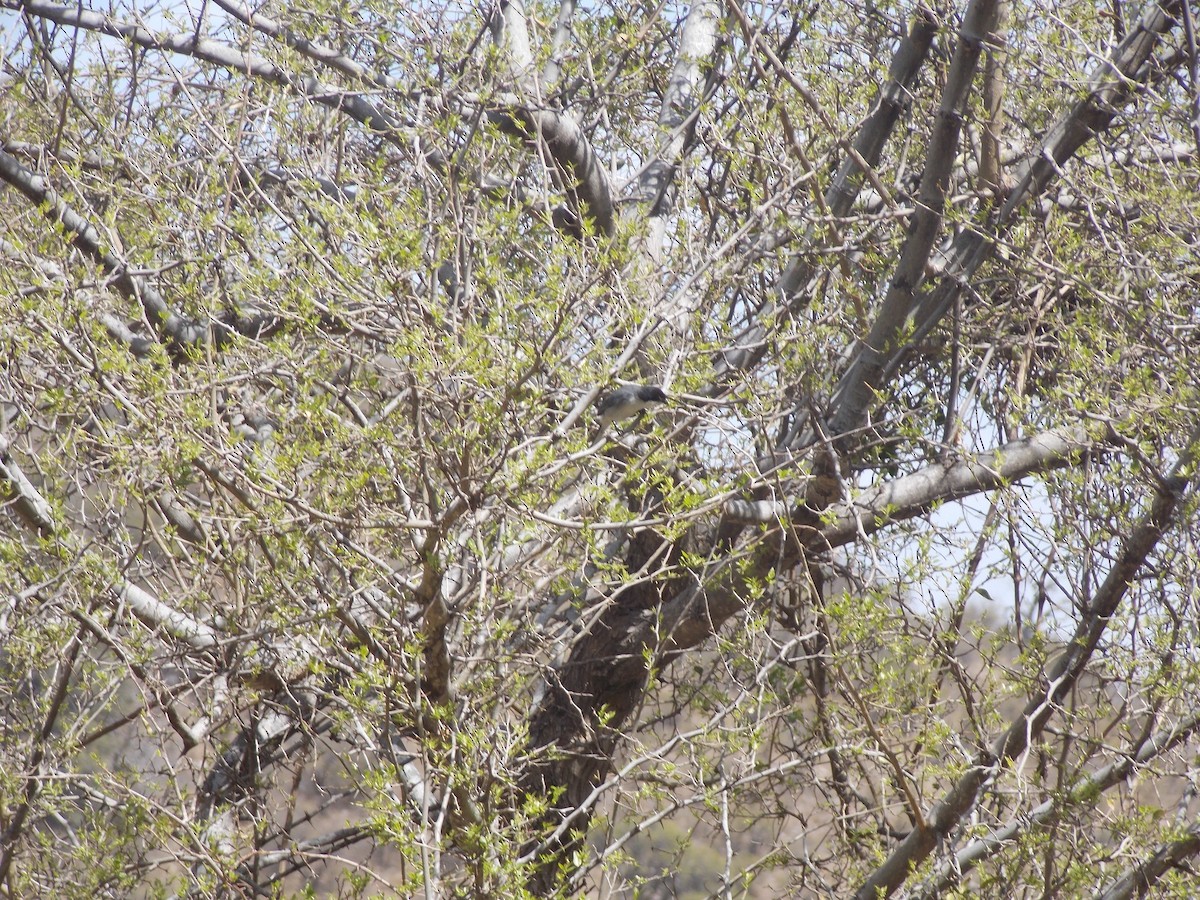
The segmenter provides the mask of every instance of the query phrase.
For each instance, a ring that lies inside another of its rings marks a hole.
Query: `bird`
[[[595,407],[600,416],[598,429],[603,432],[616,422],[634,417],[653,404],[668,402],[669,398],[659,385],[625,385],[603,396],[596,402]]]

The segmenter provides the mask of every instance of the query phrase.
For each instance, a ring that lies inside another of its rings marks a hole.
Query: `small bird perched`
[[[603,396],[596,402],[595,407],[600,416],[599,424],[601,433],[615,422],[634,417],[652,404],[668,402],[668,397],[659,385],[625,385]]]

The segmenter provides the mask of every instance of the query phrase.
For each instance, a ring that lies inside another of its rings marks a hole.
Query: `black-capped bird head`
[[[596,402],[595,407],[600,416],[599,424],[602,432],[615,422],[633,417],[654,404],[668,402],[669,398],[659,385],[625,385],[603,396]]]

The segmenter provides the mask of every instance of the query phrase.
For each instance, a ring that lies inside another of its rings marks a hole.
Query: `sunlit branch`
[[[1096,803],[1104,791],[1125,782],[1143,767],[1188,739],[1200,728],[1200,712],[1171,727],[1157,731],[1134,752],[1084,777],[1073,786],[1066,797],[1049,799],[1005,825],[973,840],[949,861],[941,865],[934,876],[907,896],[924,900],[936,900],[961,881],[964,876],[982,862],[1000,852],[1031,831],[1050,827],[1072,808],[1079,805]]]
[[[499,125],[516,136],[541,142],[554,162],[563,180],[563,187],[576,196],[600,233],[610,237],[615,229],[614,206],[610,182],[605,169],[579,124],[570,114],[547,106],[533,69],[531,42],[523,2],[511,0],[501,3],[492,18],[493,39],[505,52],[514,86],[521,94],[519,104],[496,110],[493,116]],[[581,224],[570,214],[558,226],[569,232],[580,233]]]
[[[842,162],[836,175],[824,193],[824,201],[833,216],[847,216],[860,191],[865,171],[861,163],[874,168],[903,113],[909,106],[912,89],[927,57],[937,30],[937,23],[932,11],[920,5],[908,33],[900,45],[890,65],[888,77],[869,115],[851,145],[853,150]],[[758,310],[752,322],[734,338],[731,346],[722,352],[716,362],[714,383],[705,393],[718,394],[733,373],[751,369],[767,352],[769,323],[776,313],[777,303],[772,299]],[[792,255],[782,273],[777,286],[780,301],[784,309],[795,310],[809,301],[809,295],[805,292],[817,270],[812,254],[806,253],[808,241],[801,240],[800,244],[804,249]]]
[[[1144,897],[1148,895],[1160,879],[1173,869],[1182,867],[1186,860],[1200,853],[1200,821],[1191,825],[1181,837],[1165,843],[1147,860],[1127,871],[1096,896],[1096,900],[1126,900],[1131,897]]]
[[[26,168],[10,155],[0,150],[0,178],[15,188],[43,212],[45,217],[65,230],[72,244],[103,268],[112,278],[112,284],[122,295],[140,304],[151,322],[161,329],[166,337],[179,347],[197,346],[210,338],[209,326],[181,316],[172,309],[164,297],[144,279],[132,273],[128,264],[105,246],[98,231],[87,219],[74,211],[48,183],[46,179]]]
[[[914,830],[899,843],[886,860],[863,883],[855,895],[858,900],[875,900],[893,893],[976,804],[986,782],[1034,744],[1065,696],[1074,688],[1121,602],[1164,533],[1173,524],[1176,512],[1191,487],[1198,447],[1194,435],[1170,474],[1148,501],[1149,509],[1127,537],[1100,587],[1095,592],[1063,654],[1046,667],[1039,689],[1028,698],[1025,708],[987,750],[981,752],[970,768],[925,817],[930,827]]]
[[[869,339],[857,349],[853,362],[840,382],[831,409],[829,432],[836,437],[853,431],[866,418],[877,389],[892,377],[907,354],[919,344],[945,316],[984,262],[992,256],[997,238],[1004,235],[1017,221],[1020,208],[1041,194],[1062,171],[1062,166],[1087,142],[1110,127],[1138,86],[1143,67],[1162,38],[1175,24],[1180,0],[1161,3],[1151,0],[1140,19],[1109,59],[1099,64],[1087,79],[1088,94],[1048,131],[1037,150],[1030,154],[1018,174],[1016,184],[993,222],[980,229],[966,228],[955,237],[936,285],[902,308],[885,306]],[[898,335],[909,323],[914,327],[902,344],[897,344]],[[803,443],[801,434],[793,443]]]
[[[834,437],[850,432],[862,421],[880,383],[880,376],[889,354],[895,351],[925,275],[925,270],[941,228],[945,200],[972,85],[980,57],[998,22],[999,0],[972,0],[965,13],[939,108],[931,135],[916,208],[896,267],[870,333],[860,342],[831,402],[833,413],[829,431]],[[797,416],[797,427],[785,443],[792,447],[810,442],[804,416]]]
[[[30,14],[59,24],[77,27],[127,41],[147,49],[174,52],[223,67],[238,74],[247,74],[284,87],[319,104],[355,119],[399,147],[406,148],[410,145],[404,133],[404,124],[391,111],[375,105],[359,94],[333,88],[312,77],[299,76],[263,58],[240,52],[227,44],[200,37],[194,32],[171,35],[157,35],[140,25],[118,21],[100,13],[38,0],[22,0],[15,6]],[[12,6],[11,0],[5,0],[2,6]]]
[[[1104,425],[1077,425],[1025,438],[970,459],[938,463],[860,493],[848,505],[834,505],[819,516],[801,503],[782,501],[728,501],[725,514],[735,523],[753,523],[773,529],[761,538],[764,547],[756,552],[753,563],[731,566],[721,560],[712,565],[725,573],[703,573],[697,586],[672,600],[663,610],[669,639],[664,648],[673,653],[704,641],[729,617],[742,607],[753,583],[790,568],[806,553],[818,553],[854,542],[888,526],[923,514],[935,505],[986,492],[1028,476],[1048,472],[1112,442],[1111,431]]]

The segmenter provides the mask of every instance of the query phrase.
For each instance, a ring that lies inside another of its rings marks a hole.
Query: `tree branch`
[[[694,142],[695,124],[701,100],[700,82],[702,63],[711,66],[716,48],[720,6],[715,0],[702,0],[691,6],[685,21],[672,73],[663,97],[658,119],[658,144],[654,156],[643,168],[631,193],[648,207],[649,228],[644,243],[652,260],[661,262],[667,218],[674,209],[673,187],[676,169]]]
[[[839,382],[831,403],[834,412],[829,432],[834,436],[846,434],[858,427],[875,396],[886,360],[895,350],[914,305],[934,243],[940,231],[945,200],[970,91],[981,54],[997,26],[1000,0],[972,0],[965,13],[926,156],[916,208],[892,279],[869,335],[858,345],[848,369]],[[793,447],[810,442],[803,417],[798,417],[798,428],[786,444]]]
[[[120,22],[100,13],[38,0],[19,0],[15,5],[9,0],[4,0],[0,7],[19,8],[32,15],[64,25],[73,26],[124,40],[148,49],[174,52],[217,65],[243,75],[247,74],[287,88],[313,102],[347,115],[376,132],[395,145],[407,149],[409,143],[404,134],[404,126],[391,111],[373,104],[359,94],[337,90],[322,83],[314,77],[300,77],[260,57],[242,53],[227,45],[189,33],[174,35],[156,35],[140,25]]]
[[[308,39],[270,18],[252,10],[248,4],[231,0],[214,0],[218,6],[246,25],[284,44],[304,57],[373,88],[388,90],[404,90],[399,80],[367,68],[356,61],[319,42]],[[444,171],[447,162],[442,152],[426,144],[414,129],[409,138],[425,160],[436,169]],[[386,110],[372,107],[378,117],[392,115]],[[398,134],[403,128],[393,120],[391,130]],[[371,124],[351,113],[352,117],[372,128]],[[360,112],[368,112],[367,106],[358,107]]]
[[[576,120],[565,112],[546,108],[536,79],[524,6],[521,0],[505,0],[492,19],[493,40],[504,50],[512,79],[522,98],[518,104],[492,113],[496,123],[510,133],[526,139],[533,138],[543,143],[563,178],[563,185],[588,212],[597,230],[606,237],[615,234],[614,204],[607,174],[594,150]],[[560,225],[570,233],[581,234],[581,223],[569,215]]]
[[[1030,475],[1044,473],[1067,464],[1113,442],[1116,434],[1105,425],[1076,425],[1020,439],[972,459],[933,464],[917,472],[867,490],[850,503],[828,508],[819,518],[801,501],[790,504],[732,501],[726,504],[726,515],[736,522],[775,523],[750,562],[731,563],[721,559],[711,565],[711,570],[698,574],[695,585],[663,606],[663,631],[670,636],[660,649],[671,654],[697,645],[716,632],[724,621],[742,609],[755,584],[767,580],[797,564],[803,556],[847,545],[893,524],[921,515],[937,505],[996,489]]]
[[[9,443],[6,437],[0,433],[0,486],[7,501],[11,503],[18,516],[30,527],[43,537],[50,537],[56,530],[52,508],[31,483],[9,451]]]
[[[113,584],[114,597],[127,603],[138,618],[152,628],[159,628],[196,650],[209,650],[217,643],[217,634],[213,629],[168,606],[143,589],[123,580]],[[51,506],[32,485],[8,452],[8,441],[0,434],[0,487],[13,504],[20,517],[43,537],[49,537],[59,532]]]
[[[1133,896],[1146,897],[1156,883],[1171,869],[1178,866],[1186,859],[1200,853],[1200,821],[1189,827],[1183,837],[1166,843],[1149,859],[1128,871],[1098,895],[1095,900],[1124,900]]]
[[[9,872],[29,815],[44,785],[50,782],[45,776],[43,765],[62,711],[68,700],[68,691],[83,643],[78,630],[71,637],[63,652],[58,673],[49,696],[41,726],[33,737],[34,745],[24,769],[24,789],[19,803],[9,799],[6,803],[5,816],[6,826],[0,836],[0,884],[7,884]]]
[[[836,437],[851,432],[866,418],[877,389],[890,380],[913,347],[918,346],[951,309],[981,265],[991,257],[998,239],[1013,227],[1024,204],[1042,193],[1064,165],[1083,144],[1110,126],[1133,93],[1142,69],[1160,40],[1175,23],[1180,0],[1151,1],[1138,22],[1109,58],[1096,67],[1088,79],[1088,94],[1051,128],[1036,152],[1027,158],[1011,194],[988,229],[964,229],[955,237],[937,285],[923,293],[915,305],[914,329],[902,346],[879,343],[875,329],[866,344],[859,346],[832,402],[829,432]],[[899,321],[898,329],[906,326],[907,319]]]
[[[1027,700],[1026,706],[989,750],[982,751],[975,762],[925,818],[930,827],[911,831],[879,868],[872,873],[855,894],[856,900],[872,900],[891,895],[974,806],[984,785],[1006,764],[1021,754],[1037,740],[1054,711],[1078,681],[1117,608],[1148,557],[1174,519],[1174,515],[1189,487],[1197,450],[1197,435],[1192,436],[1169,477],[1159,486],[1147,512],[1125,540],[1115,562],[1081,618],[1064,654],[1056,659],[1044,673],[1043,686]]]
[[[755,589],[792,568],[807,555],[823,553],[927,510],[938,503],[990,490],[1002,484],[1063,465],[1105,443],[1108,434],[1094,436],[1101,426],[1078,426],[1045,433],[1010,444],[974,460],[936,465],[864,493],[851,505],[820,519],[800,503],[788,516],[775,519],[748,558],[735,558],[730,545],[720,543],[712,552],[713,561],[703,570],[656,584],[657,576],[646,576],[635,586],[627,584],[620,603],[611,603],[573,647],[530,721],[531,744],[541,749],[553,748],[556,752],[530,768],[524,788],[548,796],[557,787],[565,789],[557,805],[562,815],[584,802],[609,764],[620,727],[635,707],[648,678],[651,661],[664,666],[712,636],[755,595]],[[626,561],[630,571],[639,571],[655,542],[653,534],[643,534]]]
[[[97,264],[112,277],[112,284],[122,295],[140,304],[150,322],[155,325],[176,348],[200,346],[211,337],[209,328],[205,325],[177,314],[160,293],[142,279],[132,274],[127,263],[105,247],[97,230],[83,217],[74,211],[48,183],[45,179],[26,168],[8,153],[0,150],[0,178],[15,188],[40,210],[47,220],[64,228],[72,244]]]
[[[889,76],[837,173],[824,194],[824,202],[833,217],[843,217],[848,214],[860,191],[864,175],[876,165],[902,114],[909,107],[912,88],[928,54],[937,30],[937,21],[931,10],[919,5],[909,31],[892,60],[889,70]],[[734,372],[747,370],[757,364],[766,352],[767,323],[776,319],[777,303],[773,300],[768,302],[756,313],[753,323],[736,336],[731,347],[721,353],[716,365],[714,382],[704,393],[715,394]],[[808,302],[809,296],[804,290],[811,282],[817,269],[812,254],[802,251],[793,254],[780,276],[777,286],[779,304],[793,312]],[[799,244],[807,249],[812,240],[800,240]]]
[[[1200,730],[1200,713],[1196,713],[1171,728],[1158,730],[1134,752],[1079,780],[1063,798],[1051,798],[1008,824],[972,841],[950,860],[942,864],[934,875],[910,895],[916,900],[936,900],[962,881],[963,876],[984,860],[1001,851],[1024,833],[1034,829],[1045,829],[1056,823],[1065,811],[1075,806],[1096,803],[1102,793],[1127,780],[1146,764],[1174,748]]]

